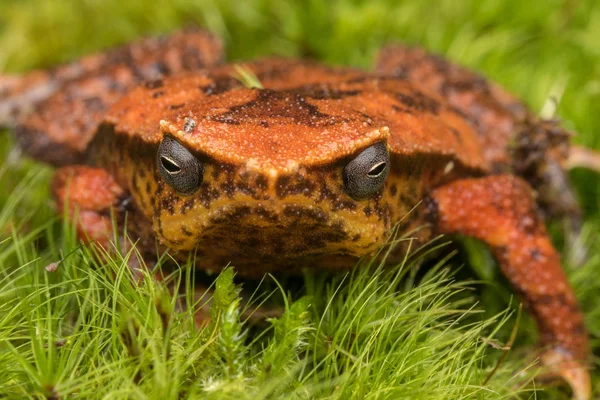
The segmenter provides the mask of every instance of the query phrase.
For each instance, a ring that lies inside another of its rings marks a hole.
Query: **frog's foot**
[[[126,192],[116,183],[111,175],[104,169],[76,165],[61,168],[57,170],[52,183],[52,190],[57,203],[58,210],[64,212],[66,218],[75,222],[78,238],[85,243],[94,243],[102,248],[102,254],[114,254],[115,250],[114,244],[116,228],[121,225],[129,198]],[[141,281],[143,267],[136,257],[129,257],[129,265],[137,279]],[[131,248],[130,242],[119,236],[119,248],[121,252],[128,252]]]
[[[587,334],[575,295],[560,265],[559,257],[552,245],[543,223],[537,214],[531,188],[526,182],[513,176],[500,175],[482,178],[460,180],[441,187],[432,192],[427,200],[428,212],[440,233],[455,233],[474,237],[483,241],[490,246],[504,273],[536,320],[541,339],[541,346],[548,349],[541,358],[544,365],[549,367],[552,375],[561,377],[570,384],[576,399],[589,399],[589,374],[585,366],[589,350]]]
[[[59,210],[63,210],[69,220],[75,220],[78,237],[85,242],[96,242],[105,249],[109,249],[115,231],[111,214],[111,210],[117,210],[119,205],[125,202],[127,197],[125,191],[116,183],[111,175],[104,169],[76,165],[61,168],[57,170],[52,183],[52,190]]]
[[[561,348],[557,347],[552,349],[545,350],[539,357],[544,367],[540,374],[535,378],[541,383],[545,383],[550,384],[562,379],[568,383],[572,389],[574,400],[586,400],[590,398],[591,394],[591,385],[589,371],[589,366],[580,360],[573,359],[569,352],[567,352]]]

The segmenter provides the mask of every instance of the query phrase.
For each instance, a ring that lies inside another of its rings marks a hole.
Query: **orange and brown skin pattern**
[[[564,169],[569,150],[570,133],[560,126],[557,120],[542,120],[534,114],[518,99],[499,86],[470,70],[451,63],[437,55],[429,53],[419,48],[401,45],[390,45],[380,51],[376,65],[376,71],[385,74],[416,82],[421,89],[441,96],[450,104],[465,114],[473,124],[477,130],[484,154],[495,173],[510,173],[523,177],[536,188],[538,195],[538,203],[544,213],[553,217],[566,217],[571,224],[571,233],[577,234],[580,228],[582,215]]]
[[[21,79],[0,77],[0,125],[14,126],[20,146],[34,157],[55,165],[67,165],[84,161],[83,154],[107,110],[130,90],[142,82],[161,78],[166,75],[196,70],[222,62],[221,41],[204,32],[195,30],[186,30],[169,36],[143,39],[128,45],[85,57],[79,61],[46,71],[34,71]]]
[[[383,51],[378,74],[354,69],[328,67],[306,61],[271,59],[243,64],[260,79],[263,89],[247,89],[234,77],[235,69],[231,64],[202,69],[182,68],[172,77],[165,75],[136,86],[133,79],[127,79],[132,85],[123,96],[111,95],[110,108],[95,115],[93,102],[81,102],[68,119],[73,102],[60,100],[61,93],[79,92],[84,76],[64,83],[62,89],[38,105],[34,112],[15,112],[16,122],[8,121],[23,138],[24,148],[34,155],[46,145],[54,154],[42,158],[60,165],[75,160],[86,165],[68,165],[59,170],[52,187],[60,205],[69,199],[68,215],[78,219],[81,235],[106,246],[112,232],[110,213],[116,213],[121,225],[127,213],[127,230],[147,256],[156,252],[157,245],[183,260],[195,253],[197,267],[215,272],[231,262],[241,276],[258,277],[265,273],[295,273],[304,267],[336,269],[353,267],[359,257],[374,254],[386,241],[396,225],[406,231],[422,225],[418,239],[424,241],[442,232],[476,237],[491,246],[501,268],[536,319],[541,334],[542,358],[552,374],[568,381],[578,399],[589,399],[590,385],[587,369],[588,343],[582,315],[541,220],[530,183],[536,186],[541,175],[515,166],[525,163],[543,171],[546,158],[560,160],[557,144],[548,139],[531,159],[509,147],[515,126],[528,126],[519,135],[530,138],[551,136],[550,122],[533,119],[523,105],[496,87],[443,60],[418,53],[419,64],[402,48]],[[376,143],[384,143],[389,153],[389,174],[382,188],[367,199],[357,200],[348,194],[342,178],[343,168],[363,150]],[[159,143],[167,136],[176,140],[204,165],[204,175],[199,187],[191,194],[181,195],[162,179],[156,162]],[[171,62],[190,53],[207,65],[221,58],[213,38],[199,34],[194,51],[175,52]],[[86,121],[88,110],[95,117],[81,130],[82,142],[71,143],[79,125],[70,126],[70,121]],[[46,125],[34,125],[51,110],[55,115]],[[20,85],[10,81],[11,93]],[[21,109],[9,101],[3,106]]]
[[[417,204],[428,188],[456,178],[458,172],[468,170],[481,174],[485,163],[480,155],[474,132],[459,114],[440,100],[425,97],[407,82],[366,76],[364,72],[333,69],[296,61],[270,60],[247,65],[260,78],[265,89],[247,89],[231,78],[232,66],[225,66],[206,73],[166,79],[149,87],[139,87],[114,106],[91,147],[95,163],[104,167],[123,185],[129,187],[135,204],[153,224],[153,229],[162,244],[185,257],[187,252],[195,251],[203,269],[219,269],[233,260],[241,275],[254,276],[285,270],[293,273],[308,265],[333,268],[348,267],[359,257],[373,252],[384,243],[393,226]],[[345,192],[342,176],[343,167],[361,150],[380,141],[387,142],[393,154],[391,160],[395,172],[388,178],[387,189],[371,198],[358,202]],[[204,180],[195,194],[183,197],[158,177],[154,164],[156,146],[164,134],[176,137],[205,164]],[[455,170],[444,171],[445,166],[455,164]],[[398,134],[390,137],[390,130],[398,127]],[[392,121],[387,119],[391,112],[397,117]]]

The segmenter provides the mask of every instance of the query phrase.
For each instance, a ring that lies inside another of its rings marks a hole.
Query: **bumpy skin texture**
[[[103,117],[112,104],[141,82],[159,79],[163,76],[213,65],[221,61],[221,42],[202,31],[189,30],[165,37],[144,39],[106,52],[88,56],[76,62],[47,71],[34,71],[20,80],[5,78],[0,83],[0,125],[15,125],[20,146],[32,156],[56,165],[65,165],[84,161],[83,154]]]
[[[123,208],[118,206],[126,204],[127,198],[126,192],[115,182],[113,178],[104,168],[92,168],[85,166],[68,166],[59,169],[54,176],[52,184],[53,195],[57,200],[57,209],[63,211],[71,219],[76,219],[78,236],[84,240],[97,242],[106,249],[110,249],[110,241],[113,236],[114,228],[111,217],[111,209],[116,208],[116,210]]]
[[[554,372],[562,376],[578,389],[577,396],[584,398],[590,397],[590,382],[584,365],[577,365],[577,361],[584,360],[589,350],[586,328],[575,296],[560,265],[560,259],[549,239],[542,221],[538,216],[531,189],[527,183],[513,176],[501,175],[492,177],[459,180],[434,190],[429,197],[430,214],[435,220],[436,230],[441,233],[458,233],[480,239],[489,245],[500,265],[502,270],[537,321],[541,335],[541,344],[545,351],[540,357]]]
[[[123,187],[130,187],[134,202],[154,226],[154,230],[164,245],[184,254],[195,249],[203,260],[202,269],[219,269],[233,259],[241,275],[258,276],[268,271],[296,271],[307,264],[347,268],[359,257],[373,251],[383,244],[392,227],[420,200],[428,188],[466,173],[483,174],[487,169],[474,131],[461,115],[434,96],[425,96],[406,81],[369,76],[361,71],[329,68],[316,64],[274,59],[244,65],[257,75],[265,89],[247,89],[231,76],[233,67],[225,66],[183,77],[167,78],[148,87],[139,87],[114,106],[91,147],[94,163],[109,170]],[[391,154],[392,170],[385,191],[358,203],[348,195],[343,187],[342,168],[357,152],[379,141],[386,141]],[[204,180],[196,193],[190,196],[181,195],[159,178],[154,165],[156,149],[163,135],[174,136],[204,163]]]
[[[409,80],[424,90],[438,94],[468,118],[476,128],[484,155],[495,173],[512,173],[523,177],[538,190],[538,201],[543,211],[553,217],[567,217],[571,225],[571,233],[578,234],[581,223],[581,212],[563,167],[569,154],[569,132],[560,127],[557,120],[541,120],[512,95],[497,85],[472,71],[451,63],[439,56],[426,52],[422,49],[400,45],[391,45],[382,49],[377,60],[376,71]]]
[[[158,143],[166,131],[192,149],[224,162],[241,163],[251,159],[257,170],[274,169],[278,171],[292,170],[297,167],[288,164],[317,165],[328,164],[378,140],[388,140],[391,152],[401,154],[433,154],[453,157],[469,167],[487,169],[475,131],[460,114],[435,95],[425,95],[406,80],[372,76],[361,71],[332,68],[296,60],[271,59],[242,65],[257,75],[265,90],[247,89],[231,75],[236,71],[229,65],[182,77],[169,78],[155,83],[151,88],[139,87],[113,107],[106,118],[119,133],[140,137],[147,142]],[[188,117],[196,122],[194,129],[183,130]],[[161,120],[163,133],[156,129]],[[395,130],[390,137],[387,130]]]
[[[16,131],[28,151],[52,162],[79,160],[89,166],[69,166],[59,171],[53,187],[60,204],[67,200],[79,211],[81,234],[108,247],[111,209],[122,226],[126,210],[129,235],[141,239],[137,248],[148,253],[166,249],[182,260],[195,253],[198,268],[217,272],[231,261],[241,276],[258,277],[267,272],[297,273],[306,266],[334,269],[353,267],[358,257],[375,253],[395,227],[407,232],[423,226],[415,235],[423,242],[437,232],[457,233],[477,237],[490,245],[505,273],[538,322],[544,347],[543,362],[552,364],[552,373],[568,380],[580,400],[589,397],[589,377],[586,370],[587,340],[578,306],[540,219],[528,183],[514,177],[490,175],[509,170],[537,185],[548,165],[560,169],[564,139],[559,132],[552,136],[553,123],[535,120],[523,105],[509,95],[470,72],[419,51],[387,50],[382,53],[378,75],[354,69],[328,67],[305,61],[270,59],[242,65],[256,75],[265,89],[247,89],[233,76],[236,70],[232,64],[191,71],[220,59],[216,40],[196,33],[190,47],[177,34],[162,43],[180,43],[151,57],[175,67],[159,68],[162,75],[178,71],[178,76],[156,78],[154,65],[142,53],[139,65],[149,65],[152,80],[130,89],[145,76],[137,62],[109,58],[101,69],[90,68],[91,78],[85,76],[59,81],[63,88],[38,104],[34,114],[17,111]],[[367,147],[384,142],[389,152],[389,174],[382,188],[368,199],[356,200],[347,193],[343,180],[343,168]],[[203,165],[203,179],[194,194],[180,194],[160,177],[156,151],[165,135],[177,140]],[[77,101],[74,115],[66,115],[74,100],[67,95],[85,92],[88,78],[99,101]],[[18,100],[23,97],[19,89],[36,76],[31,74],[21,82],[8,79],[0,84]],[[130,54],[147,42],[140,41],[115,53]],[[5,104],[19,111],[20,103],[9,98]],[[127,86],[114,85],[123,72]],[[508,144],[523,140],[516,150]],[[426,205],[411,210],[424,198]],[[399,246],[390,261],[403,252]]]

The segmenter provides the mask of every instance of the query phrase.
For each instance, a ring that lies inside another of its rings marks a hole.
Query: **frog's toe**
[[[588,400],[591,396],[591,381],[589,371],[589,366],[583,361],[575,359],[570,353],[561,348],[553,348],[543,352],[540,356],[544,369],[538,379],[543,382],[551,382],[561,379],[568,383],[573,391],[573,400]]]

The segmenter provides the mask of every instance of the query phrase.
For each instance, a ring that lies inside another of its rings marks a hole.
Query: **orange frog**
[[[569,153],[569,135],[553,121],[539,119],[511,95],[473,73],[421,50],[395,46],[382,49],[375,72],[325,66],[305,60],[269,59],[235,65],[223,64],[220,41],[200,31],[183,31],[164,38],[142,40],[47,71],[36,71],[22,77],[0,77],[0,123],[13,128],[21,147],[31,155],[59,167],[52,186],[60,210],[68,198],[71,219],[77,215],[79,235],[109,248],[113,220],[126,225],[142,252],[152,257],[158,245],[182,260],[195,251],[198,269],[217,271],[232,261],[240,276],[257,277],[269,272],[293,273],[305,267],[340,269],[353,267],[359,257],[371,254],[383,245],[394,227],[406,230],[425,225],[416,235],[423,242],[440,233],[470,235],[488,244],[509,281],[537,321],[541,338],[541,359],[552,375],[568,381],[578,400],[590,397],[587,333],[576,297],[566,278],[540,215],[567,217],[575,231],[581,216],[563,169]],[[261,85],[246,88],[236,76],[240,66],[255,75]],[[404,253],[400,247],[389,258],[393,261]]]

